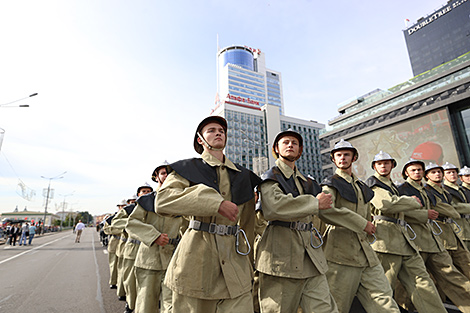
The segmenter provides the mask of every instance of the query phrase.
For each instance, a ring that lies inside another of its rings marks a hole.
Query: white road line
[[[101,291],[100,280],[101,280],[100,275],[97,259],[95,246],[94,235],[92,235],[93,257],[94,256],[95,265],[97,280],[97,291],[96,300],[98,301],[100,308],[101,313],[106,313],[104,306],[103,299]]]
[[[2,264],[14,259],[25,254],[51,244],[58,241],[70,236],[71,235],[67,235],[67,236],[62,237],[54,240],[50,242],[46,243],[42,245],[29,250],[27,250],[19,254],[9,258],[2,261],[0,261],[0,264]]]

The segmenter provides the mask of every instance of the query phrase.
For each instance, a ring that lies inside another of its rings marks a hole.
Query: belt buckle
[[[295,222],[290,222],[290,229],[296,230],[298,226],[298,222],[297,221]]]
[[[201,222],[197,220],[191,220],[190,223],[190,228],[192,228],[196,230],[200,230]]]
[[[406,224],[406,221],[399,219],[397,219],[397,224],[399,224],[401,226],[406,226],[407,222]]]
[[[307,229],[307,225],[309,224],[305,223],[300,223],[299,221],[298,228],[296,228],[300,231],[306,231]]]

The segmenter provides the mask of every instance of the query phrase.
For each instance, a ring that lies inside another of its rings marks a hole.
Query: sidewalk
[[[60,232],[62,231],[59,231],[55,232],[48,232],[44,234],[38,235],[37,233],[34,238],[36,238],[46,236],[53,234],[62,233]],[[5,238],[0,238],[0,245],[2,245],[6,243],[7,239]],[[71,230],[69,229],[64,229],[62,232],[65,231]]]

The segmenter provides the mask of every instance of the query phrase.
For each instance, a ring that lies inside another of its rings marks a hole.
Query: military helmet
[[[465,167],[461,168],[459,173],[457,174],[460,176],[470,175],[470,168],[466,167],[468,166],[463,166]]]
[[[153,188],[147,183],[143,184],[142,186],[138,187],[137,191],[137,195],[139,194],[142,189],[147,188],[151,189],[152,192],[153,190]]]
[[[392,168],[394,168],[398,165],[397,164],[396,160],[391,157],[388,153],[381,151],[377,154],[376,154],[371,164],[372,169],[374,169],[374,166],[375,162],[380,161],[384,161],[388,160],[392,161]]]
[[[157,166],[152,173],[151,180],[157,183],[158,183],[157,179],[159,170],[163,168],[168,166],[169,164],[167,160],[164,161],[160,164],[162,165]]]
[[[425,170],[425,174],[426,176],[428,172],[433,169],[437,169],[437,168],[441,169],[442,173],[444,171],[443,167],[435,163],[431,162],[429,162],[427,166],[426,164]]]
[[[302,153],[303,149],[303,139],[301,135],[297,132],[289,128],[288,130],[282,131],[277,134],[273,142],[272,151],[273,156],[277,159],[279,156],[275,149],[277,146],[280,139],[286,136],[291,136],[297,138],[299,142],[300,152],[298,159]]]
[[[201,132],[204,127],[205,126],[210,123],[216,123],[222,126],[226,134],[225,140],[227,140],[227,122],[224,117],[213,115],[215,116],[211,116],[207,117],[200,122],[196,130],[194,138],[193,145],[195,150],[198,154],[202,154],[204,150],[203,146],[199,143],[197,139],[200,138],[203,140],[205,139],[202,136]]]
[[[447,162],[443,165],[442,166],[442,167],[444,171],[447,170],[454,170],[458,171],[458,169],[455,165],[448,162]]]
[[[402,172],[402,176],[405,181],[407,177],[406,174],[406,170],[410,165],[417,164],[421,165],[423,170],[424,171],[426,167],[424,162],[420,161],[422,160],[418,160],[411,158],[410,159],[410,160],[406,162],[404,166],[403,167]]]
[[[358,157],[358,152],[356,148],[352,146],[352,144],[348,142],[343,139],[340,140],[340,141],[336,143],[334,147],[331,151],[330,153],[330,157],[331,161],[334,161],[334,154],[336,151],[345,150],[349,150],[353,151],[354,155],[353,154],[353,159],[354,161],[354,156],[356,156],[356,161]]]

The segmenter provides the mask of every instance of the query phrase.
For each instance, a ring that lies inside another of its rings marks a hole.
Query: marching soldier
[[[427,269],[432,275],[436,282],[436,286],[442,290],[445,294],[462,312],[466,313],[470,312],[470,281],[460,272],[455,267],[449,254],[445,249],[440,237],[442,231],[439,226],[435,221],[439,214],[438,212],[431,208],[431,203],[428,194],[422,183],[422,179],[424,175],[425,167],[424,162],[414,159],[410,159],[404,166],[402,172],[402,177],[407,180],[397,188],[401,195],[415,196],[419,198],[423,206],[419,211],[422,211],[422,216],[413,218],[410,216],[406,216],[406,220],[410,225],[416,234],[416,238],[413,242],[417,246],[424,261]],[[402,298],[403,295],[397,295]]]
[[[411,227],[405,220],[405,215],[416,216],[416,210],[421,210],[421,204],[419,198],[415,196],[400,196],[397,188],[390,178],[392,169],[396,167],[397,163],[388,153],[380,151],[374,158],[371,166],[375,171],[374,175],[368,178],[366,184],[375,192],[371,202],[374,206],[374,223],[376,227],[377,241],[371,245],[381,262],[388,280],[393,289],[398,279],[406,290],[418,312],[447,312],[443,305],[436,288],[426,269],[425,265],[413,240],[417,237]]]
[[[110,271],[110,279],[109,281],[110,289],[117,289],[118,277],[118,270],[117,263],[118,259],[116,255],[116,251],[119,241],[119,237],[113,234],[111,227],[112,220],[118,212],[108,217],[105,222],[103,229],[104,233],[110,236],[107,248],[108,252],[108,259]],[[125,201],[123,201],[117,205],[119,211],[126,205]]]
[[[274,140],[272,150],[277,160],[276,165],[262,176],[263,180],[259,187],[262,213],[268,224],[257,247],[256,256],[256,268],[259,272],[259,295],[261,312],[296,312],[298,307],[302,308],[303,312],[322,312],[327,313],[338,312],[335,301],[330,293],[325,273],[327,269],[327,263],[319,241],[316,237],[321,235],[313,226],[312,219],[314,214],[318,214],[318,210],[324,210],[331,207],[331,196],[321,192],[319,184],[309,178],[305,178],[297,169],[294,162],[301,157],[303,146],[303,139],[300,134],[294,131],[288,130],[279,133]]]
[[[167,313],[171,312],[172,298],[172,291],[162,283],[167,268],[176,246],[186,225],[182,216],[172,217],[167,217],[157,214],[154,209],[155,197],[155,192],[137,198],[137,205],[129,217],[126,229],[130,236],[137,239],[141,242],[135,261],[135,273],[137,286],[136,313],[152,313],[159,312],[159,304],[160,294],[162,299],[161,304],[162,312]],[[156,193],[167,177],[166,163],[159,166],[155,169],[152,178],[158,185]]]
[[[179,161],[170,165],[170,173],[165,182],[156,195],[156,204],[157,214],[192,216],[188,229],[183,236],[168,267],[164,283],[173,291],[173,313],[199,312],[204,313],[219,312],[253,312],[252,293],[251,295],[253,269],[248,255],[254,234],[254,188],[260,181],[259,177],[250,171],[231,162],[222,152],[226,144],[227,121],[218,115],[205,118],[198,126],[194,138],[194,149],[203,157]],[[247,240],[247,233],[252,239]]]
[[[464,192],[467,203],[470,203],[470,168],[464,166],[458,174],[462,182],[461,187],[461,191]],[[465,242],[468,250],[470,250],[470,214],[465,214],[461,213],[461,224],[462,230],[461,237]]]
[[[331,151],[330,156],[337,168],[334,175],[326,178],[322,183],[324,192],[332,195],[333,208],[319,211],[320,218],[331,225],[327,229],[325,239],[324,249],[328,265],[327,277],[331,292],[338,305],[339,312],[348,313],[355,295],[369,312],[400,312],[398,307],[393,298],[391,287],[385,275],[384,271],[376,254],[370,245],[370,240],[367,235],[374,236],[375,227],[371,221],[371,208],[370,201],[374,195],[373,191],[363,182],[358,179],[352,172],[352,164],[358,159],[358,151],[348,142],[341,139]]]
[[[470,253],[466,248],[462,240],[456,233],[462,231],[461,227],[457,224],[455,220],[460,218],[460,215],[452,204],[453,196],[445,189],[444,189],[442,184],[444,173],[444,168],[434,163],[430,163],[426,167],[425,176],[427,180],[426,189],[433,209],[439,212],[439,216],[436,220],[442,230],[440,237],[446,249],[450,255],[456,268],[460,270],[466,277],[470,279]],[[467,210],[470,208],[464,205]]]

